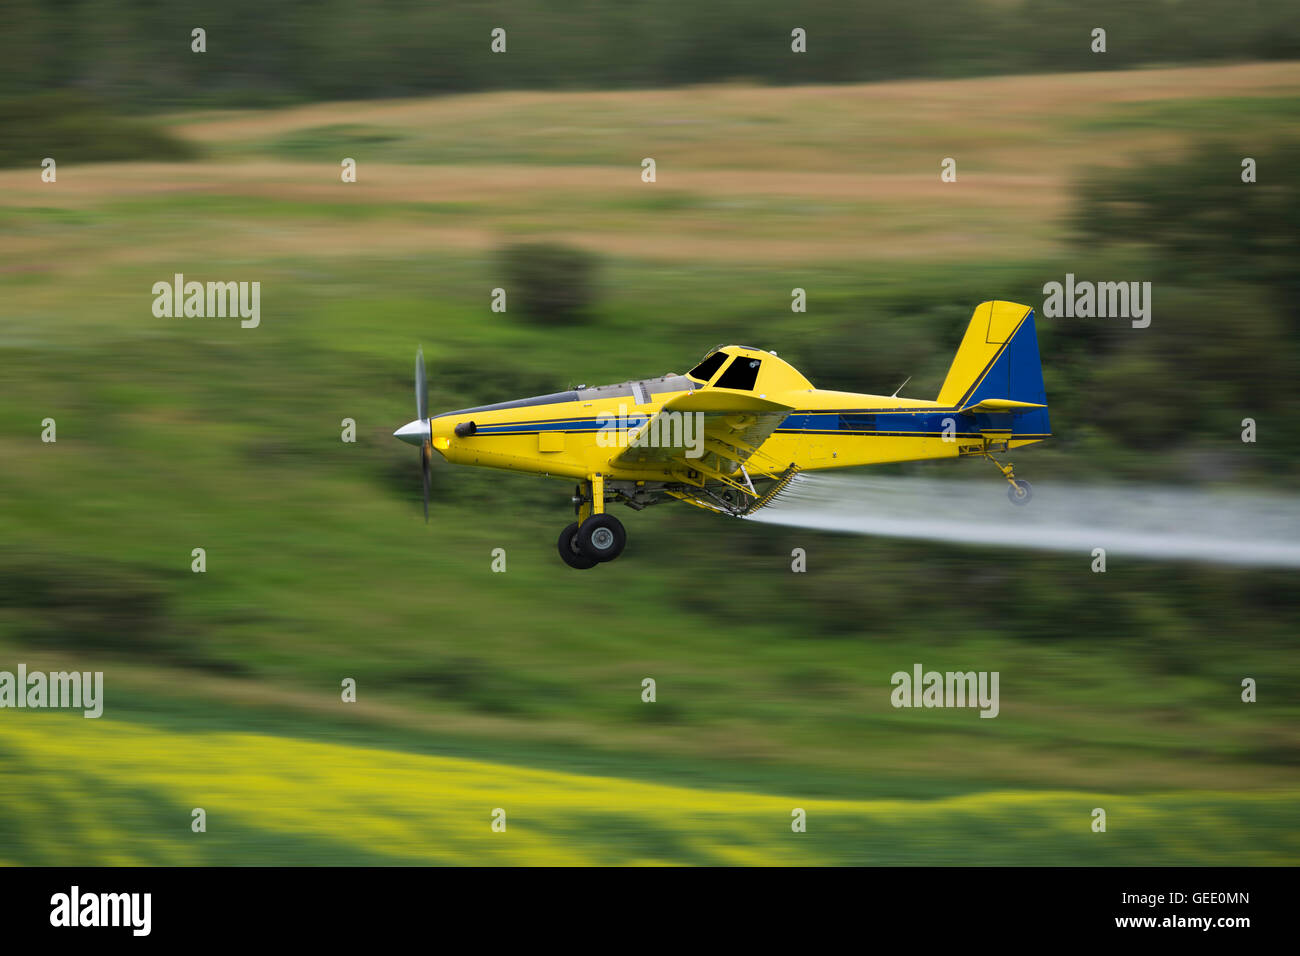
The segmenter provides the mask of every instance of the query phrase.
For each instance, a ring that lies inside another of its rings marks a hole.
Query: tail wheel
[[[590,516],[579,527],[575,536],[575,547],[581,554],[594,561],[603,562],[614,560],[623,552],[626,542],[626,532],[621,522],[610,514],[604,513]]]
[[[1022,506],[1028,503],[1032,498],[1032,487],[1029,482],[1021,479],[1014,479],[1008,490],[1008,496],[1010,501],[1015,505]]]
[[[576,534],[579,529],[579,524],[575,522],[567,526],[560,534],[557,544],[557,549],[563,561],[574,569],[588,569],[594,567],[597,562],[578,551],[576,545]]]

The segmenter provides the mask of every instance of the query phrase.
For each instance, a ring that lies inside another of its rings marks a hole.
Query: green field
[[[1046,278],[1138,268],[1130,250],[1076,248],[1064,223],[1084,169],[1179,155],[1208,130],[1245,139],[1274,128],[1300,95],[1300,63],[778,90],[737,86],[666,92],[504,94],[169,117],[166,126],[198,148],[197,161],[60,165],[57,185],[26,169],[0,172],[0,668],[104,670],[107,702],[100,720],[0,710],[0,861],[8,863],[1297,863],[1300,779],[1293,573],[1124,562],[1094,576],[1086,558],[855,538],[729,521],[681,506],[623,515],[632,542],[621,561],[580,575],[559,563],[553,539],[572,514],[566,483],[436,465],[430,523],[422,523],[417,454],[390,434],[413,416],[412,358],[423,344],[435,410],[685,369],[722,340],[773,348],[827,387],[935,394],[973,304],[994,297],[1038,303]],[[1016,470],[1035,479],[1187,479],[1293,489],[1300,459],[1275,443],[1244,450],[1236,432],[1244,409],[1266,421],[1295,420],[1295,334],[1261,299],[1189,278],[1162,287],[1160,316],[1142,343],[1040,323],[1057,440],[1019,456]],[[599,298],[585,321],[548,325],[488,309],[504,244],[520,238],[556,239],[600,254]],[[1002,715],[891,709],[889,675],[917,661],[942,670],[999,670]],[[153,317],[151,285],[178,272],[197,280],[260,280],[262,321]],[[1231,301],[1238,331],[1202,353],[1185,347]],[[1002,494],[988,466],[960,462],[892,470],[972,478]],[[944,194],[938,162],[958,156],[959,180]],[[359,183],[339,183],[341,157],[358,159]],[[660,182],[640,183],[640,159],[657,157]],[[792,287],[808,289],[809,313],[790,313]],[[790,573],[791,548],[809,552],[809,574]],[[1244,676],[1260,682],[1258,704],[1239,702]],[[190,833],[190,808],[208,810],[208,833]],[[809,810],[808,833],[789,832],[794,806]],[[1090,832],[1092,808],[1107,808],[1108,832]],[[191,574],[191,549],[206,548],[207,573]],[[493,807],[509,813],[507,833],[489,831]],[[342,419],[356,419],[357,443],[340,442]],[[642,678],[657,680],[657,702],[641,702]],[[57,420],[57,443],[40,442],[44,418]],[[357,703],[339,699],[344,678],[357,680]],[[507,573],[491,572],[494,548],[506,549]]]

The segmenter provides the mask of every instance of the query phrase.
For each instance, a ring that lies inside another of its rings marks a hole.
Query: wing
[[[751,467],[758,477],[776,477],[789,463],[779,462],[759,450],[761,446],[792,410],[792,406],[736,391],[706,388],[687,393],[671,400],[630,438],[629,446],[613,459],[612,464],[632,468],[648,465],[669,465],[678,480],[701,487],[709,480],[722,482],[753,498],[758,497],[748,472]],[[644,437],[645,445],[632,443]]]

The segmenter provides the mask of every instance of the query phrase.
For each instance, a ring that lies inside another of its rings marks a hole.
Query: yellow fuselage
[[[629,461],[624,451],[629,439],[670,400],[711,387],[709,383],[681,376],[658,378],[446,413],[430,420],[433,446],[448,462],[528,472],[569,479],[584,479],[597,473],[615,481],[673,481],[680,476],[681,464],[648,456],[646,461]],[[989,415],[978,421],[951,403],[816,389],[796,369],[771,353],[729,345],[724,351],[730,355],[761,360],[762,367],[754,387],[743,393],[790,409],[759,448],[764,458],[804,471],[948,457],[975,452],[991,437],[1012,448],[1042,440],[1044,435],[1012,435]],[[455,427],[473,421],[474,433],[458,437]]]

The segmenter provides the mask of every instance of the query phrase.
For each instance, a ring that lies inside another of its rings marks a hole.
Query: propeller
[[[430,471],[432,447],[430,441],[426,439],[423,443],[421,450],[421,463],[424,519],[427,525],[429,514],[430,482]]]
[[[399,439],[408,443],[420,445],[420,455],[422,482],[424,517],[428,523],[430,488],[430,475],[432,451],[430,422],[428,417],[427,378],[422,348],[417,351],[415,366],[415,394],[417,410],[417,419],[399,428],[394,434]]]
[[[417,416],[419,420],[427,420],[427,379],[422,347],[418,347],[415,368],[415,393],[417,409]]]
[[[430,471],[432,450],[430,432],[428,425],[428,405],[427,378],[422,347],[418,347],[415,368],[415,388],[418,419],[425,425],[420,455],[421,463],[424,520],[428,523],[430,488]]]

